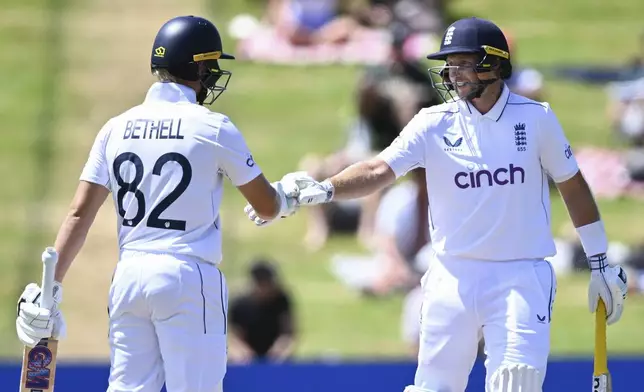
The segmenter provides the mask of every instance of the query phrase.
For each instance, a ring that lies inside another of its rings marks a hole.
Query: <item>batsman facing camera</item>
[[[390,145],[374,158],[356,163],[334,176],[320,182],[301,172],[288,173],[280,181],[285,188],[294,189],[299,206],[323,204],[331,201],[364,197],[386,187],[416,168],[424,168],[428,199],[428,219],[433,256],[421,283],[424,293],[418,366],[413,384],[406,388],[407,392],[464,391],[477,352],[479,336],[483,336],[487,350],[486,391],[541,392],[550,348],[550,326],[556,294],[556,277],[547,258],[556,253],[550,226],[549,178],[556,184],[583,246],[591,272],[588,292],[589,310],[594,313],[600,297],[607,307],[606,322],[611,325],[621,319],[626,293],[626,275],[620,266],[611,266],[606,258],[608,240],[595,200],[578,166],[571,146],[551,106],[510,92],[504,81],[512,74],[511,56],[504,34],[493,22],[478,18],[465,18],[455,22],[445,31],[439,52],[430,54],[427,58],[444,61],[443,65],[429,70],[435,77],[434,86],[444,97],[445,103],[420,110]],[[244,211],[255,223],[253,208],[249,204]]]

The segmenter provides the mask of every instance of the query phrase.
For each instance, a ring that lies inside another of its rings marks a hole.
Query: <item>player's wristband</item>
[[[326,191],[327,193],[327,197],[325,203],[326,203],[330,202],[333,198],[335,189],[333,185],[329,179],[322,181],[321,184]]]
[[[576,228],[578,234],[585,253],[588,258],[599,255],[602,255],[606,253],[608,249],[608,242],[603,222],[599,219],[598,221]]]

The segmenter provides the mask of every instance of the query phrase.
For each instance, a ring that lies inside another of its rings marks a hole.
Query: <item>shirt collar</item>
[[[484,117],[496,122],[500,119],[504,111],[510,96],[510,92],[508,86],[503,82],[502,88],[502,92],[499,98],[492,108],[487,113],[482,115],[475,107],[465,100],[458,100],[459,108],[465,113],[471,115],[476,115]]]
[[[168,102],[183,102],[196,103],[196,94],[193,89],[184,85],[171,82],[156,82],[151,86],[146,95],[145,102],[163,101]]]

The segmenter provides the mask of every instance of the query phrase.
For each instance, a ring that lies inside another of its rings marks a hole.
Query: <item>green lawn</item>
[[[406,351],[399,337],[401,296],[382,300],[366,300],[343,288],[330,274],[328,261],[335,252],[362,252],[352,237],[335,237],[322,252],[308,255],[300,244],[306,221],[301,214],[262,229],[255,228],[243,215],[244,202],[238,192],[228,186],[222,214],[225,236],[223,269],[229,277],[232,294],[242,289],[246,265],[253,256],[266,255],[278,261],[286,281],[295,295],[300,329],[299,356],[306,357],[325,354],[346,356],[401,355]],[[341,145],[343,133],[354,112],[352,104],[353,92],[360,70],[356,67],[282,67],[234,62],[225,62],[233,74],[228,90],[212,108],[228,114],[244,134],[258,163],[272,181],[297,168],[298,160],[307,152],[328,153]],[[0,93],[0,106],[6,129],[0,148],[0,172],[5,180],[0,192],[4,216],[10,216],[10,225],[1,225],[0,248],[3,256],[0,260],[3,314],[1,336],[14,343],[12,326],[18,262],[29,251],[42,248],[31,236],[25,220],[32,201],[35,197],[33,182],[35,167],[34,141],[39,133],[43,83],[47,76],[41,72],[46,13],[27,3],[12,0],[3,3],[9,9],[34,15],[32,24],[3,24],[0,28],[0,50],[14,55],[0,65],[3,74],[12,76]],[[635,50],[644,3],[638,0],[625,0],[618,3],[572,0],[553,3],[521,2],[506,0],[456,0],[450,3],[459,15],[475,14],[492,18],[504,28],[510,29],[519,45],[521,61],[543,67],[558,63],[613,63],[622,61]],[[564,81],[547,79],[548,98],[575,146],[588,144],[616,146],[610,135],[605,114],[606,95],[601,88],[582,86]],[[560,279],[553,323],[553,349],[556,354],[589,354],[592,350],[592,317],[586,309],[586,276]],[[644,353],[644,300],[630,297],[622,322],[609,328],[609,349],[614,352]],[[611,238],[631,243],[643,237],[637,229],[644,214],[644,204],[629,200],[600,202]],[[250,10],[256,13],[258,1],[227,0],[214,2],[211,13],[224,31],[226,18],[237,12]],[[559,197],[553,196],[553,230],[557,232],[567,218]],[[0,344],[0,354],[17,352],[6,344]],[[101,105],[119,107],[119,102],[100,102]],[[62,150],[55,159],[60,162],[67,158]],[[94,134],[89,131],[84,137],[93,140]],[[14,37],[22,37],[19,45]]]

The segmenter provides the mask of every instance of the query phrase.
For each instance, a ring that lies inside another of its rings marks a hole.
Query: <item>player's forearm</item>
[[[387,163],[377,157],[369,160],[355,163],[329,179],[334,188],[334,200],[338,200],[360,198],[373,193],[393,183],[396,178],[394,173]]]
[[[578,228],[596,222],[600,220],[600,214],[596,202],[590,189],[587,183],[579,171],[575,176],[557,185],[566,206],[569,214],[574,226]]]
[[[558,187],[569,213],[571,219],[575,227],[585,253],[589,258],[607,253],[608,242],[603,222],[602,222],[598,208],[591,191],[587,183],[580,172],[570,179],[559,184]]]
[[[272,187],[273,197],[274,203],[273,201],[272,209],[260,210],[256,210],[258,216],[263,219],[269,221],[275,219],[278,215],[280,211],[281,205],[281,200],[279,195]]]
[[[89,230],[93,221],[93,217],[91,218],[80,216],[77,211],[71,210],[65,219],[58,233],[55,243],[55,248],[59,254],[58,262],[56,267],[55,280],[62,283],[63,279],[72,263],[80,251],[86,239]]]

